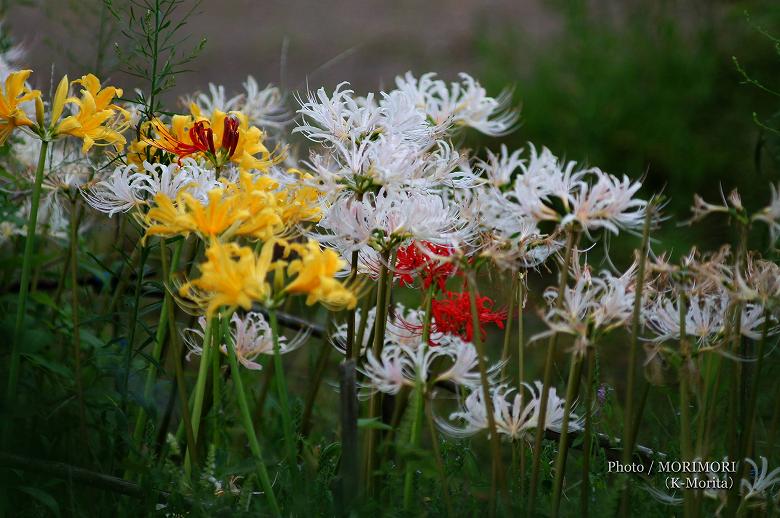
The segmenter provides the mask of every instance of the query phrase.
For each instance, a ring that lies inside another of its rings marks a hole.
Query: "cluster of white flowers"
[[[542,317],[548,327],[547,331],[532,337],[532,341],[557,333],[569,334],[575,337],[573,352],[581,355],[585,353],[587,347],[591,345],[596,337],[615,328],[627,325],[633,312],[636,268],[636,263],[618,277],[607,271],[602,271],[597,276],[592,275],[588,265],[574,272],[573,277],[574,283],[563,290],[561,308],[557,307],[558,291],[555,287],[545,291],[544,296],[548,304],[548,310]]]
[[[88,204],[95,209],[106,214],[110,217],[119,212],[127,212],[141,205],[146,205],[158,194],[163,194],[174,200],[180,191],[185,190],[198,200],[207,203],[209,191],[222,185],[218,180],[216,172],[191,158],[185,158],[180,163],[163,164],[144,162],[141,167],[131,164],[118,167],[105,177],[91,183],[82,193]]]
[[[686,302],[686,309],[684,322],[686,336],[695,338],[697,344],[703,347],[716,345],[719,340],[723,338],[729,316],[729,309],[733,302],[732,297],[724,288],[716,292],[691,295]],[[681,332],[679,298],[662,294],[653,297],[643,312],[644,323],[653,335],[651,340],[658,343],[670,340],[679,340]],[[743,336],[756,340],[760,338],[765,319],[763,306],[756,303],[748,303],[743,305],[741,312],[741,322],[739,329]],[[770,337],[779,331],[775,324],[767,330]]]
[[[321,146],[312,152],[308,165],[315,175],[315,182],[326,194],[318,238],[339,250],[346,256],[353,251],[362,251],[362,260],[371,255],[371,248],[382,251],[416,240],[462,247],[472,241],[476,226],[474,221],[465,217],[459,204],[454,202],[456,191],[472,189],[483,181],[471,169],[466,156],[457,151],[450,140],[460,128],[471,127],[490,135],[502,134],[511,130],[517,120],[517,113],[508,109],[508,94],[492,99],[472,77],[462,74],[460,82],[449,84],[428,73],[418,79],[409,73],[396,79],[396,90],[359,96],[343,82],[330,95],[322,88],[301,101],[301,123],[295,130]]]
[[[458,385],[472,388],[479,385],[478,359],[476,349],[472,344],[452,335],[443,335],[434,347],[418,341],[414,344],[389,342],[384,345],[378,357],[369,348],[366,353],[366,361],[358,370],[366,376],[366,381],[361,385],[366,389],[395,395],[404,386],[413,387],[419,382],[427,387],[439,382],[449,381]],[[491,381],[496,381],[503,364],[498,362],[488,369],[488,376]]]
[[[521,391],[504,384],[492,387],[490,391],[497,432],[511,440],[525,439],[530,442],[533,437],[533,432],[539,425],[541,403],[542,383],[536,380],[533,385],[524,383]],[[468,437],[488,428],[488,422],[484,400],[484,392],[481,386],[476,386],[465,399],[462,408],[449,416],[449,420],[463,423],[462,428],[440,418],[437,423],[442,431],[454,437]],[[549,392],[544,424],[544,429],[560,431],[563,423],[565,400],[557,395],[556,389],[552,387]],[[576,430],[580,428],[580,419],[572,412],[569,417],[568,430]]]
[[[640,182],[614,176],[596,168],[578,168],[576,162],[560,160],[546,147],[539,151],[530,143],[527,159],[522,157],[523,149],[510,153],[504,145],[498,154],[488,152],[487,159],[479,162],[476,167],[488,181],[477,190],[471,201],[475,206],[474,212],[479,214],[483,230],[490,235],[492,254],[513,267],[531,267],[540,264],[561,248],[562,244],[556,236],[559,231],[573,224],[587,234],[602,229],[616,235],[622,230],[635,231],[642,226],[648,202],[636,197],[641,186]],[[554,224],[554,231],[546,233],[540,230],[540,225],[546,222]]]
[[[240,317],[236,312],[231,316],[228,339],[232,342],[238,361],[249,370],[259,370],[263,367],[255,360],[261,355],[274,355],[274,346],[272,330],[263,314],[258,312],[249,312]],[[189,350],[187,357],[188,361],[192,355],[201,356],[203,352],[203,342],[207,323],[204,317],[198,318],[199,328],[186,328],[183,334],[184,340]],[[285,354],[297,349],[305,343],[309,334],[303,333],[298,335],[292,340],[288,341],[285,336],[278,336],[280,354]],[[223,343],[218,347],[223,354],[228,354],[227,344]]]

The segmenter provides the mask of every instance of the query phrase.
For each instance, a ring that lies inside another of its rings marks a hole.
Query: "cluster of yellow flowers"
[[[140,137],[130,144],[126,159],[137,166],[145,161],[168,163],[191,157],[213,168],[218,176],[225,166],[238,169],[238,178],[234,183],[223,177],[218,180],[221,186],[208,192],[205,200],[184,189],[173,199],[162,192],[157,194],[147,212],[140,206],[137,218],[146,229],[145,238],[152,236],[166,237],[195,235],[207,244],[206,260],[201,266],[201,277],[181,286],[180,295],[191,300],[210,315],[220,307],[248,309],[254,301],[272,307],[289,294],[305,294],[307,304],[323,303],[331,307],[355,307],[356,296],[334,276],[346,265],[334,251],[322,249],[315,240],[302,244],[292,242],[297,226],[320,219],[320,191],[306,184],[307,173],[290,170],[299,180],[283,187],[266,172],[284,159],[284,153],[271,153],[263,143],[263,131],[249,124],[244,113],[215,111],[206,118],[193,103],[189,115],[173,115],[168,126],[157,118],[144,122],[139,131]],[[96,75],[88,74],[72,82],[63,76],[54,94],[47,123],[41,92],[30,88],[27,83],[31,70],[22,70],[10,74],[0,90],[0,145],[18,128],[25,128],[46,143],[68,135],[81,139],[84,154],[96,145],[111,146],[120,153],[127,143],[123,133],[130,125],[130,112],[115,103],[123,91],[113,86],[102,87]],[[25,112],[22,103],[35,103],[35,121]],[[68,91],[78,84],[81,95],[72,98]],[[240,239],[254,244],[259,256],[251,247],[242,245]],[[274,277],[274,290],[267,279],[272,272]],[[295,277],[288,285],[284,286],[285,277]],[[68,104],[71,114],[65,114]]]
[[[27,128],[40,139],[49,141],[66,136],[72,136],[83,140],[82,152],[86,153],[95,145],[111,145],[119,152],[124,148],[126,141],[122,134],[129,124],[130,117],[128,111],[113,103],[114,99],[122,96],[122,90],[112,86],[101,87],[100,79],[90,73],[71,83],[65,75],[60,82],[51,103],[49,123],[45,124],[45,110],[40,91],[32,89],[26,84],[32,70],[21,70],[8,75],[0,92],[0,144],[4,143],[16,128]],[[21,105],[32,100],[35,104],[35,122],[30,118]],[[81,85],[81,97],[68,97],[71,85]],[[62,118],[65,108],[70,103],[76,108],[72,115]]]
[[[299,225],[320,219],[320,191],[306,184],[307,173],[292,169],[288,172],[300,180],[281,188],[278,181],[265,174],[280,158],[271,154],[263,144],[262,133],[258,128],[248,126],[246,116],[239,112],[215,112],[210,119],[202,118],[194,106],[190,116],[172,116],[170,128],[157,118],[149,122],[146,131],[151,130],[158,138],[143,138],[130,146],[136,160],[147,160],[153,156],[163,159],[152,148],[181,159],[188,156],[203,159],[217,170],[231,162],[238,168],[238,179],[234,182],[220,177],[220,187],[209,191],[205,200],[184,189],[174,199],[163,193],[157,193],[152,208],[140,218],[146,229],[145,237],[156,236],[166,237],[195,235],[207,244],[206,261],[200,265],[201,276],[180,286],[179,295],[193,303],[210,317],[221,308],[232,310],[241,307],[248,310],[254,302],[275,308],[288,295],[305,294],[307,305],[320,303],[334,309],[355,307],[356,295],[334,276],[347,265],[334,250],[322,249],[314,239],[302,244],[289,241]],[[239,244],[240,239],[256,244],[255,249]],[[286,277],[295,277],[288,285],[284,285]],[[268,280],[273,274],[273,287]]]
[[[289,294],[307,294],[306,304],[321,303],[332,308],[355,307],[356,298],[353,292],[334,277],[346,265],[334,250],[322,249],[316,241],[310,240],[304,244],[290,242],[286,238],[298,224],[319,219],[318,191],[304,184],[281,189],[272,178],[241,172],[239,182],[233,183],[222,180],[225,187],[208,192],[208,202],[204,203],[185,191],[174,201],[162,193],[155,197],[156,205],[146,215],[147,235],[170,236],[195,234],[208,244],[205,262],[200,265],[201,277],[186,283],[178,290],[181,296],[193,302],[210,316],[220,308],[234,309],[241,307],[248,310],[254,302],[270,307],[276,306]],[[257,243],[255,249],[238,244],[239,238]],[[285,287],[285,277],[296,277]],[[274,283],[272,288],[269,278],[272,274]]]
[[[320,303],[332,309],[354,308],[357,300],[353,291],[334,278],[336,273],[345,266],[345,262],[331,249],[322,249],[317,242],[311,240],[304,244],[292,243],[276,238],[264,242],[258,255],[250,247],[238,245],[234,242],[223,243],[215,239],[210,244],[206,252],[207,261],[200,266],[201,276],[181,286],[178,293],[205,310],[209,317],[222,308],[233,310],[240,307],[248,311],[254,302],[269,307],[275,307],[288,295],[307,294],[306,305]],[[295,277],[285,286],[286,276]],[[273,273],[273,285],[268,279]]]

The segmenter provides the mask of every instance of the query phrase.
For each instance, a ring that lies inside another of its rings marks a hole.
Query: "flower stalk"
[[[258,477],[269,505],[274,516],[281,516],[281,512],[273,490],[272,484],[267,471],[263,457],[261,448],[256,435],[249,408],[238,362],[234,346],[231,339],[226,340],[228,352],[228,358],[243,426],[249,442],[250,450],[255,460]],[[211,327],[210,322],[207,331]]]
[[[374,332],[372,348],[374,355],[378,356],[384,343],[388,307],[387,300],[390,289],[390,278],[388,264],[390,253],[385,251],[382,256],[378,286],[377,290],[376,311],[373,333]],[[366,431],[366,452],[364,478],[365,482],[365,488],[368,495],[372,494],[374,486],[374,477],[377,431],[369,427]],[[368,415],[369,419],[377,417],[379,413],[380,395],[376,393],[371,396],[369,403]],[[365,313],[362,320],[366,320]]]
[[[554,479],[551,517],[557,517],[559,513],[561,496],[569,445],[569,420],[573,403],[577,396],[580,381],[581,373],[582,360],[581,356],[575,353],[571,359],[568,377],[566,396],[558,446],[558,451],[555,463],[555,475]],[[540,420],[539,426],[544,427],[541,423],[545,422]]]
[[[473,341],[477,351],[478,367],[488,423],[488,431],[490,438],[492,461],[489,514],[493,515],[496,510],[496,490],[498,486],[504,499],[504,504],[508,504],[508,497],[504,480],[504,473],[502,464],[499,437],[497,431],[490,389],[490,382],[487,375],[486,356],[480,331],[478,308],[476,301],[476,295],[477,287],[474,272],[470,271],[467,275],[473,330]]]
[[[410,434],[410,441],[412,448],[419,448],[420,444],[426,402],[425,393],[425,385],[424,380],[418,379],[414,387],[412,407],[414,411],[412,426]],[[431,308],[434,289],[434,283],[431,283],[425,297],[425,310],[420,347],[424,350],[428,347],[428,342],[430,338],[431,319]],[[403,501],[404,509],[410,510],[412,505],[413,497],[414,469],[415,467],[413,462],[407,461],[405,471]]]
[[[542,393],[540,399],[540,408],[537,426],[535,432],[533,447],[533,454],[528,505],[528,511],[532,514],[535,509],[535,505],[540,467],[543,440],[547,415],[547,406],[552,375],[552,370],[557,342],[558,332],[553,332],[548,341],[544,368]],[[563,262],[559,270],[559,278],[558,295],[555,308],[559,309],[563,307],[563,295],[568,280],[569,266],[571,262],[573,251],[576,245],[578,234],[575,230],[569,228],[564,254]]]
[[[687,461],[692,460],[690,406],[690,397],[689,376],[691,357],[686,333],[687,299],[686,295],[681,292],[679,296],[679,316],[681,363],[679,372],[680,426],[680,444],[682,460]],[[691,492],[686,490],[683,494],[684,502],[684,516],[691,516],[692,507]]]
[[[202,351],[194,394],[193,409],[191,414],[193,438],[195,442],[188,446],[185,458],[185,473],[188,479],[191,477],[192,468],[200,427],[201,417],[205,395],[205,389],[208,376],[209,367],[211,366],[211,354],[214,354],[212,340],[212,336],[214,332],[214,328],[217,323],[214,318],[209,318],[207,322],[204,334]]]
[[[86,443],[88,439],[86,423],[86,414],[83,387],[83,381],[81,355],[80,316],[78,273],[78,229],[79,223],[78,210],[78,204],[75,200],[71,208],[70,237],[70,263],[71,285],[71,311],[73,342],[73,354],[74,358],[76,391],[79,405],[79,422],[82,438]]]
[[[35,236],[47,152],[49,145],[49,140],[42,140],[38,160],[32,191],[30,212],[28,220],[20,282],[20,289],[17,301],[17,308],[10,359],[8,379],[5,401],[7,410],[13,408],[15,403],[20,368],[21,340],[30,285],[30,281],[35,243]]]
[[[592,444],[592,419],[593,397],[595,378],[595,353],[592,347],[588,347],[586,355],[587,367],[586,383],[584,403],[583,461],[582,470],[582,481],[580,509],[583,518],[587,518],[589,513],[590,495],[591,488],[590,483],[590,467]]]
[[[277,316],[275,309],[268,309],[269,321],[271,327],[274,345],[274,369],[275,381],[280,407],[285,444],[286,457],[288,462],[292,480],[296,480],[297,476],[297,444],[296,435],[293,429],[286,379],[281,357],[281,351],[279,341],[279,332]]]

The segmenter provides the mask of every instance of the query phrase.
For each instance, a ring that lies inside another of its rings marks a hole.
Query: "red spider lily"
[[[153,119],[152,124],[154,129],[160,138],[156,140],[144,139],[150,145],[176,155],[180,164],[182,158],[198,153],[203,153],[210,157],[216,158],[217,152],[214,142],[214,135],[208,121],[196,121],[189,130],[188,134],[191,144],[178,140],[159,119]],[[233,155],[237,146],[239,137],[239,121],[237,117],[231,115],[224,118],[224,128],[221,146],[221,150],[228,159]]]
[[[440,261],[434,256],[449,257],[452,253],[452,248],[427,242],[413,243],[405,247],[399,248],[397,254],[395,275],[403,286],[411,286],[414,281],[413,275],[419,276],[425,289],[429,288],[434,281],[440,291],[444,291],[447,279],[455,274],[456,268],[454,264]],[[421,246],[427,248],[430,253],[422,250]]]
[[[473,328],[470,301],[468,292],[456,292],[444,291],[444,299],[433,299],[431,306],[431,312],[433,319],[432,332],[455,334],[467,341],[471,341],[473,337]],[[476,295],[476,304],[478,315],[480,336],[484,339],[486,334],[485,324],[494,323],[499,329],[503,329],[506,316],[506,310],[493,311],[493,300],[486,296]]]
[[[222,141],[221,145],[222,149],[226,151],[228,158],[232,157],[235,152],[239,138],[239,127],[240,121],[236,116],[231,114],[225,117],[224,122],[224,127]]]

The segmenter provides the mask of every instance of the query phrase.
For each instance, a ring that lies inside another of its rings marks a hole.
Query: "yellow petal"
[[[69,116],[62,121],[57,127],[56,133],[59,135],[70,134],[77,129],[81,128],[81,124],[75,116]]]
[[[66,74],[61,80],[56,90],[52,105],[51,118],[51,125],[54,126],[61,117],[68,94],[69,84],[68,77]]]

